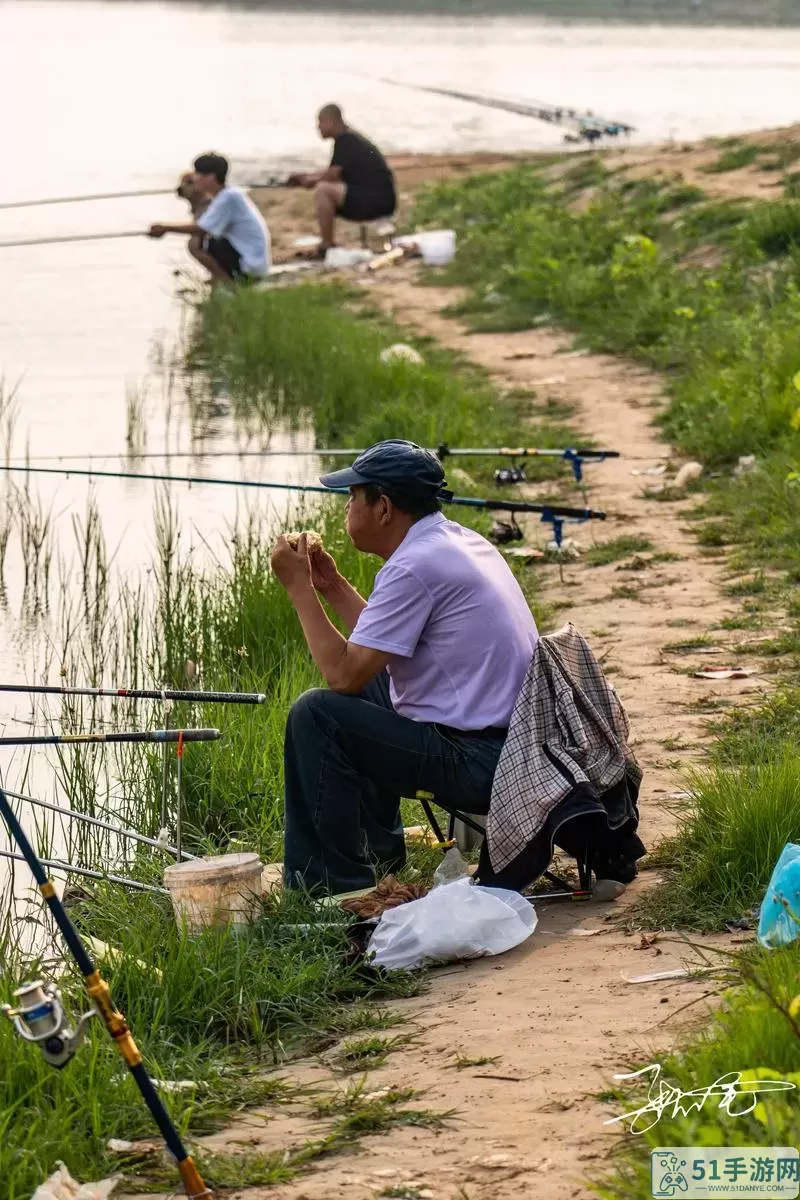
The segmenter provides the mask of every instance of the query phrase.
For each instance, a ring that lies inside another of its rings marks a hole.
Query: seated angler
[[[323,172],[292,174],[288,180],[289,185],[313,190],[321,240],[317,254],[323,258],[327,250],[335,245],[334,227],[336,216],[348,221],[361,223],[393,215],[396,207],[396,194],[393,174],[381,152],[366,138],[346,125],[340,108],[334,104],[327,104],[318,113],[318,127],[321,138],[333,140],[333,153],[329,167]]]
[[[346,529],[356,549],[384,560],[368,601],[340,573],[332,556],[302,536],[296,550],[285,537],[277,539],[271,565],[295,607],[308,647],[328,687],[304,693],[291,708],[285,736],[285,882],[290,887],[341,893],[373,885],[376,870],[398,869],[406,858],[399,799],[429,790],[442,803],[470,813],[488,813],[493,779],[516,699],[538,642],[537,628],[521,589],[501,554],[482,536],[446,518],[440,508],[446,480],[437,456],[408,441],[383,441],[360,455],[351,467],[321,477],[325,487],[349,487]],[[348,632],[344,636],[329,619],[322,601],[326,601]]]

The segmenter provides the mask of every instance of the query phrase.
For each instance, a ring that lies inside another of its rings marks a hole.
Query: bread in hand
[[[323,541],[320,535],[314,531],[288,532],[285,536],[292,549],[297,550],[302,532],[305,532],[307,552],[310,556],[323,548]]]

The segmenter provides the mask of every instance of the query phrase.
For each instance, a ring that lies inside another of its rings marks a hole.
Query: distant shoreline
[[[643,25],[693,28],[756,27],[769,28],[800,27],[800,0],[702,0],[696,9],[690,0],[496,0],[341,0],[295,0],[294,4],[286,0],[193,0],[200,7],[222,7],[242,10],[284,12],[306,11],[329,15],[366,14],[393,16],[438,16],[474,18],[513,17],[534,17],[562,24],[588,24]]]

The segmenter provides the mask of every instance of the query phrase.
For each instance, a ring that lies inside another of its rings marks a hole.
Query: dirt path
[[[652,1060],[685,1020],[703,1014],[705,987],[701,981],[629,984],[622,978],[693,961],[693,953],[677,938],[644,948],[613,919],[646,883],[638,881],[616,905],[540,906],[540,926],[527,944],[496,962],[487,960],[436,972],[424,996],[392,1006],[405,1015],[416,1038],[367,1077],[368,1092],[392,1086],[415,1089],[417,1106],[458,1113],[441,1133],[429,1127],[402,1127],[364,1141],[354,1153],[319,1161],[306,1176],[286,1185],[231,1193],[249,1200],[371,1200],[386,1195],[419,1200],[522,1200],[588,1200],[585,1176],[602,1170],[619,1128],[603,1125],[614,1110],[592,1098],[633,1061]],[[763,685],[759,679],[717,685],[692,678],[686,669],[726,661],[722,657],[680,656],[664,646],[711,631],[716,647],[732,638],[714,627],[736,609],[723,595],[724,565],[701,554],[684,521],[688,501],[657,503],[642,494],[650,477],[631,474],[670,455],[650,422],[663,399],[659,378],[613,358],[573,353],[569,337],[547,328],[513,334],[475,335],[440,313],[454,299],[451,291],[414,285],[414,269],[406,266],[371,283],[375,299],[410,329],[423,330],[487,368],[501,386],[536,390],[538,403],[554,397],[573,407],[575,424],[605,446],[622,450],[626,457],[590,468],[590,503],[609,512],[605,526],[580,527],[576,540],[584,546],[626,534],[649,540],[653,550],[598,568],[579,561],[566,565],[563,584],[554,565],[541,566],[544,597],[584,631],[602,657],[631,714],[636,752],[644,769],[641,833],[650,847],[673,828],[674,819],[664,807],[681,783],[674,766],[695,759],[704,737],[703,718],[712,701],[746,703]],[[209,1149],[279,1150],[322,1135],[331,1125],[309,1118],[307,1095],[279,1110],[243,1116],[229,1131],[206,1140]],[[348,1085],[327,1060],[292,1065],[285,1074],[292,1083],[329,1092]],[[545,541],[543,526],[527,530],[532,545]],[[484,1063],[456,1068],[457,1056]],[[576,927],[601,931],[594,937],[576,935]]]

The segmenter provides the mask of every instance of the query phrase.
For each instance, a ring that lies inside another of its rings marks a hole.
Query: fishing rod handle
[[[161,743],[172,743],[201,742],[218,740],[222,737],[221,730],[212,728],[204,729],[169,729],[150,731],[143,740],[151,740]],[[136,733],[109,734],[112,740],[119,738],[123,741],[135,741],[142,736]]]
[[[82,696],[102,698],[122,698],[132,700],[169,700],[178,702],[207,703],[263,704],[266,699],[265,694],[196,690],[190,690],[82,687],[47,685],[0,684],[0,692],[68,696]]]
[[[190,729],[170,729],[144,731],[126,731],[101,734],[72,734],[62,735],[57,739],[61,743],[77,743],[98,741],[112,743],[156,743],[201,742],[219,740],[222,735],[220,730],[212,728]],[[0,739],[1,745],[4,739]]]
[[[88,744],[158,744],[184,742],[202,742],[218,740],[222,735],[219,729],[167,729],[162,730],[103,733],[62,734],[0,738],[0,747],[25,746],[48,746]]]
[[[86,990],[124,1061],[169,1150],[176,1160],[187,1196],[194,1200],[213,1195],[205,1185],[175,1126],[144,1065],[141,1053],[124,1016],[114,1005],[108,984],[95,968],[85,979]]]
[[[85,979],[86,990],[136,1083],[170,1151],[179,1163],[189,1156],[144,1066],[142,1056],[124,1016],[114,1005],[108,984],[95,968]]]
[[[56,892],[55,887],[33,849],[4,791],[0,787],[0,812],[14,840],[33,874],[42,895],[84,979],[87,992],[121,1054],[140,1092],[168,1147],[178,1163],[188,1196],[195,1198],[211,1195],[184,1147],[180,1137],[144,1066],[141,1054],[123,1016],[114,1006],[108,985],[100,974]]]
[[[179,702],[260,705],[265,703],[266,695],[262,693],[244,693],[217,691],[207,691],[136,689],[120,689],[116,691],[97,689],[96,694],[100,696],[115,696],[131,699],[161,699]]]

